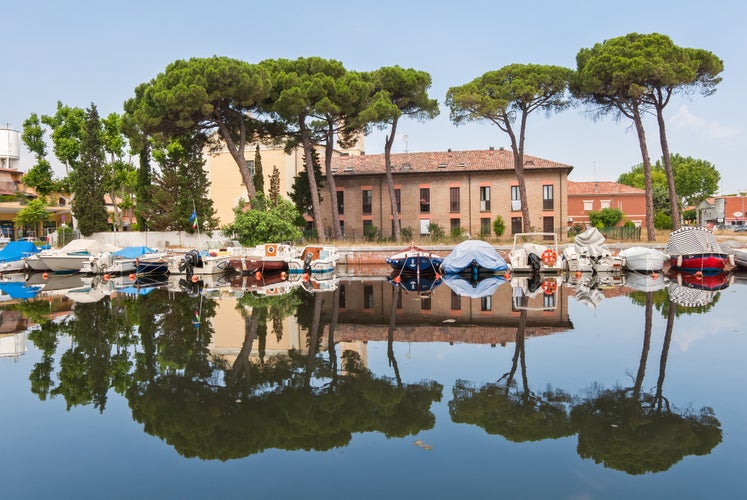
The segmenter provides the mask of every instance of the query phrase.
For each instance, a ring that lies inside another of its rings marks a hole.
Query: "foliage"
[[[379,229],[375,225],[371,224],[364,227],[364,236],[365,240],[370,242],[376,240],[378,236]]]
[[[567,233],[569,237],[574,237],[579,234],[583,232],[586,229],[584,225],[580,223],[575,223],[569,228]]]
[[[465,229],[460,226],[456,226],[451,228],[450,233],[451,239],[455,241],[458,241],[463,240],[466,234]]]
[[[255,246],[266,242],[295,241],[301,238],[301,231],[295,223],[300,215],[294,204],[283,198],[279,198],[277,205],[270,205],[265,209],[266,199],[259,192],[255,201],[258,208],[249,209],[242,201],[234,210],[235,218],[233,223],[226,226],[224,230],[233,234],[244,246]]]
[[[42,115],[41,121],[50,128],[54,154],[66,167],[67,172],[75,168],[80,160],[81,146],[86,120],[86,111],[80,108],[67,106],[58,101],[55,115]]]
[[[696,206],[701,202],[709,197],[714,195],[718,192],[719,184],[721,178],[720,174],[710,162],[689,157],[683,157],[677,154],[671,154],[671,160],[676,190],[682,206]]]
[[[623,216],[622,210],[615,208],[608,208],[610,207],[599,210],[601,211],[590,211],[589,214],[590,223],[596,227],[611,227],[616,226]]]
[[[263,171],[261,154],[259,145],[256,145],[254,164],[254,176],[253,180],[255,189],[256,192],[264,194],[264,176]]]
[[[270,180],[270,189],[268,195],[269,200],[273,205],[277,205],[281,195],[280,192],[280,178],[279,169],[274,164],[272,174]]]
[[[27,206],[21,209],[16,215],[14,222],[23,227],[36,229],[41,222],[48,220],[49,214],[46,210],[46,203],[42,197],[29,202]]]
[[[146,231],[150,229],[150,215],[152,211],[152,175],[150,162],[151,154],[150,144],[143,140],[143,144],[139,151],[139,165],[137,173],[137,181],[135,195],[136,199],[134,212],[137,220],[138,230]]]
[[[428,226],[428,231],[430,239],[436,242],[440,242],[445,240],[445,232],[443,228],[438,224],[434,222],[430,222]]]
[[[684,220],[689,222],[693,222],[697,220],[697,210],[693,208],[694,209],[690,209],[683,211],[682,215]]]
[[[184,137],[165,144],[154,145],[153,156],[160,168],[160,173],[155,174],[151,192],[152,208],[148,218],[151,229],[163,231],[170,230],[193,233],[198,229],[209,231],[215,230],[218,226],[212,199],[207,196],[209,182],[203,166],[205,161],[202,155],[202,142],[192,137]],[[196,212],[198,228],[194,228],[191,219],[192,212]]]
[[[304,171],[295,176],[289,195],[291,199],[300,210],[302,215],[312,213],[312,200],[308,176]],[[314,176],[318,191],[319,200],[322,201],[321,191],[324,185],[323,178],[320,165],[318,152],[315,149],[312,154],[312,160]],[[304,162],[306,161],[304,156]]]
[[[504,220],[501,215],[497,215],[492,225],[493,231],[498,237],[502,237],[506,229],[506,225]]]
[[[96,232],[103,232],[109,229],[107,212],[104,197],[104,146],[102,140],[101,122],[95,104],[91,105],[86,111],[85,122],[80,145],[80,159],[73,171],[72,176],[73,193],[72,210],[77,220],[78,228],[83,235],[88,236]]]
[[[46,143],[44,139],[44,131],[41,121],[36,113],[32,113],[28,119],[24,121],[23,127],[22,140],[29,150],[35,155],[36,163],[26,173],[23,178],[24,184],[33,188],[42,196],[46,196],[57,188],[53,178],[53,173],[51,165],[47,159]]]
[[[659,210],[656,214],[654,218],[655,229],[673,229],[673,224],[672,217],[663,210]]]
[[[408,226],[401,229],[401,238],[407,241],[412,241],[413,235],[413,231],[411,227]]]

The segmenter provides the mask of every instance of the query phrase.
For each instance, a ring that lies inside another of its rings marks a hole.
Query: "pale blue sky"
[[[373,70],[382,66],[399,65],[429,72],[434,82],[430,94],[441,103],[441,116],[429,122],[402,121],[394,152],[459,150],[509,146],[508,137],[495,126],[486,123],[454,126],[443,104],[447,88],[465,83],[486,72],[513,63],[553,64],[574,68],[577,50],[631,32],[668,34],[678,46],[708,49],[724,60],[723,81],[714,95],[676,98],[666,110],[671,152],[711,161],[721,173],[724,193],[747,189],[743,147],[747,143],[743,94],[747,86],[747,9],[742,2],[717,0],[711,2],[630,0],[623,2],[561,1],[506,2],[501,0],[463,1],[270,1],[189,0],[67,1],[44,0],[33,2],[3,2],[4,73],[0,77],[0,124],[19,130],[30,113],[53,114],[57,102],[85,108],[93,101],[102,115],[120,111],[138,84],[150,80],[175,59],[221,55],[256,63],[266,58],[316,56],[340,60],[350,70]],[[642,161],[637,139],[628,121],[592,121],[578,108],[555,115],[534,114],[528,123],[526,153],[575,166],[570,180],[612,180]],[[384,134],[376,133],[366,137],[366,151],[370,154],[383,152]],[[660,158],[657,130],[652,122],[647,128],[651,160]],[[24,170],[34,162],[28,153],[21,164]]]

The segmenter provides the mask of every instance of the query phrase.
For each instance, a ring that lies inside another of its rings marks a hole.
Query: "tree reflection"
[[[571,413],[572,422],[578,433],[578,453],[583,458],[590,458],[608,467],[634,474],[664,471],[688,455],[707,455],[722,439],[720,423],[715,417],[712,409],[704,408],[697,412],[686,411],[679,413],[672,409],[663,395],[664,376],[677,306],[671,299],[667,305],[667,320],[665,338],[660,359],[656,390],[654,394],[641,393],[651,336],[652,314],[654,306],[654,292],[646,292],[644,343],[633,388],[598,389],[582,403],[574,407]]]
[[[513,442],[535,441],[573,435],[568,409],[571,399],[569,395],[563,391],[549,389],[539,395],[530,391],[527,376],[525,353],[525,340],[528,297],[524,294],[521,299],[521,312],[515,340],[515,350],[510,371],[501,377],[497,383],[486,384],[476,390],[468,381],[458,380],[453,390],[453,400],[449,402],[450,415],[454,422],[477,425],[490,434],[498,434]],[[520,365],[522,387],[518,388],[514,378]]]

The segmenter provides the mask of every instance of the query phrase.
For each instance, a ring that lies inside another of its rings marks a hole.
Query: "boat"
[[[167,259],[167,265],[169,274],[181,275],[182,274],[190,275],[197,274],[219,274],[233,271],[234,270],[229,263],[232,256],[227,254],[220,255],[213,251],[200,251],[193,249],[183,254],[173,255]]]
[[[542,232],[534,232],[532,233],[515,233],[513,247],[509,254],[509,260],[511,271],[517,273],[559,273],[563,270],[559,254],[557,237],[556,233]]]
[[[669,256],[663,252],[655,248],[640,246],[633,246],[620,251],[618,255],[624,259],[624,266],[627,270],[639,272],[656,272],[661,271],[665,263],[669,260]]]
[[[437,287],[442,284],[442,279],[439,275],[435,275],[428,273],[424,273],[419,275],[403,274],[394,271],[390,277],[389,275],[386,279],[393,287],[402,289],[406,292],[414,292],[420,295],[428,295]]]
[[[747,249],[739,248],[734,248],[733,251],[734,261],[734,265],[740,269],[747,270]]]
[[[562,279],[560,275],[556,276],[541,275],[537,273],[526,275],[517,274],[510,277],[510,285],[512,288],[512,310],[517,311],[546,311],[555,310],[557,307],[559,288],[562,284]]]
[[[592,227],[575,236],[574,243],[566,245],[562,251],[562,266],[564,270],[575,272],[600,272],[604,273],[623,272],[625,260],[620,254],[615,255],[604,243],[606,238],[597,228]]]
[[[705,307],[712,303],[714,299],[720,291],[726,289],[732,284],[734,279],[731,273],[720,271],[715,273],[705,274],[688,272],[672,271],[669,276],[668,288],[670,300],[681,306],[688,307]]]
[[[728,264],[734,264],[734,255],[724,252],[711,231],[703,227],[686,226],[672,232],[665,251],[670,257],[670,264],[673,269],[689,272],[712,273],[718,273],[724,270]]]
[[[321,274],[335,272],[336,264],[339,259],[340,255],[335,246],[307,246],[301,251],[299,256],[287,260],[288,270],[291,274],[306,273],[310,273]]]
[[[651,292],[661,290],[667,286],[668,278],[664,273],[654,272],[649,273],[631,272],[626,274],[626,286],[638,291]]]
[[[95,255],[91,255],[83,264],[80,271],[87,274],[127,274],[136,273],[140,259],[152,259],[165,256],[165,252],[160,252],[147,246],[129,246],[116,251],[100,252]]]
[[[462,297],[477,298],[492,297],[500,285],[506,283],[506,279],[502,276],[498,275],[484,276],[474,280],[458,274],[451,274],[444,276],[443,281],[455,294]]]
[[[229,266],[235,271],[245,275],[258,273],[289,271],[289,261],[297,257],[298,253],[297,249],[292,245],[281,243],[266,243],[251,248],[239,250],[238,248],[232,248],[229,252],[231,255],[229,259]]]
[[[11,241],[0,249],[0,272],[16,272],[21,271],[27,268],[24,258],[38,253],[39,251],[35,244],[29,241]]]
[[[35,298],[43,286],[42,284],[29,284],[25,282],[17,281],[0,281],[0,302],[3,302],[7,300],[25,300]]]
[[[411,246],[386,258],[386,263],[390,265],[394,270],[400,273],[408,273],[412,274],[425,273],[436,274],[439,267],[443,261],[443,257],[423,249],[412,244]]]
[[[72,241],[60,249],[52,250],[45,250],[26,258],[25,262],[35,269],[29,262],[35,257],[38,257],[46,268],[40,270],[49,270],[55,272],[80,272],[84,262],[88,260],[90,256],[100,252],[115,251],[121,248],[107,243],[101,243],[95,240],[89,239],[80,239]]]
[[[440,268],[443,274],[451,274],[470,273],[474,276],[485,272],[494,273],[508,270],[508,266],[504,258],[498,254],[496,250],[487,242],[480,240],[467,240],[458,244],[442,261]]]

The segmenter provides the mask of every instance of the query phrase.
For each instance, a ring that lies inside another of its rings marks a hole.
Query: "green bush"
[[[661,210],[655,214],[654,221],[654,225],[656,229],[673,229],[673,222],[671,217],[662,210]]]
[[[407,241],[411,241],[413,236],[413,232],[412,228],[408,226],[408,227],[401,228],[400,232],[401,236],[401,239]]]
[[[428,226],[428,230],[431,240],[436,242],[445,240],[445,231],[441,226],[436,223],[431,222]]]
[[[499,238],[503,235],[506,229],[506,225],[501,215],[497,215],[495,220],[493,222],[493,231]]]
[[[579,223],[575,223],[569,228],[567,233],[569,238],[570,237],[574,237],[579,234],[583,232],[585,230],[585,226],[583,224]]]
[[[377,239],[378,235],[378,228],[374,225],[373,224],[366,226],[364,229],[364,237],[366,241],[374,241]]]
[[[622,221],[623,213],[620,209],[614,208],[605,208],[599,211],[590,211],[589,214],[590,224],[598,228],[612,227],[618,224],[621,219]]]

